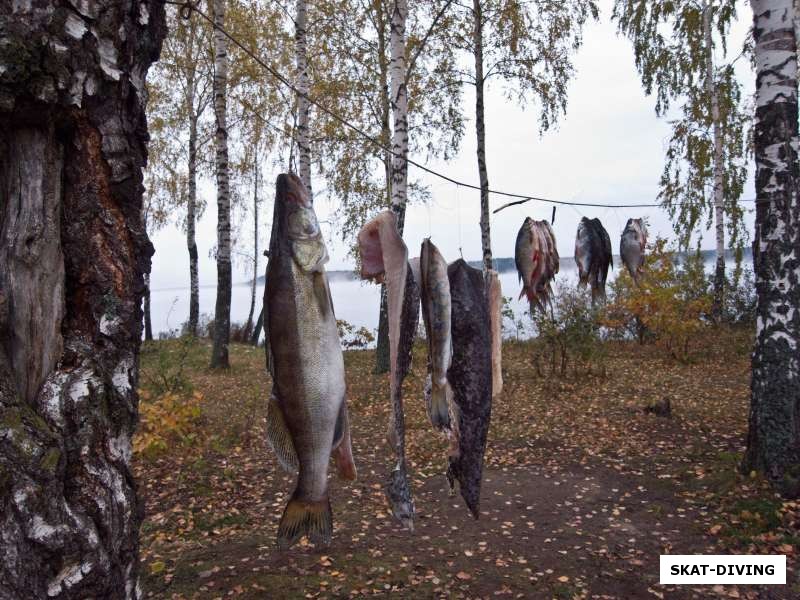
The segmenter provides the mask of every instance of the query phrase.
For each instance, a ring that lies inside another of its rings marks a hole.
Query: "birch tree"
[[[310,104],[308,98],[310,91],[310,85],[308,71],[307,42],[306,36],[307,28],[307,0],[297,0],[296,5],[295,29],[296,65],[296,87],[298,91],[296,96],[297,112],[297,123],[296,134],[298,158],[298,176],[309,193],[309,197],[313,198],[311,179],[311,153],[309,131]]]
[[[216,145],[217,219],[217,245],[216,252],[217,274],[217,285],[212,352],[210,367],[215,368],[229,368],[230,316],[232,288],[231,247],[231,203],[229,185],[229,168],[227,114],[228,59],[227,50],[227,39],[222,31],[225,25],[226,0],[213,0],[214,40],[214,76],[213,80],[214,108],[216,123]]]
[[[599,13],[595,0],[567,0],[560,2],[545,0],[472,0],[471,6],[459,5],[462,11],[462,28],[452,39],[472,57],[472,72],[459,72],[463,82],[475,87],[475,130],[477,145],[477,162],[480,187],[480,223],[484,270],[492,269],[492,258],[489,204],[489,183],[486,151],[485,90],[491,79],[499,79],[504,86],[507,97],[524,106],[532,99],[539,106],[539,134],[546,132],[567,110],[567,86],[574,74],[573,55],[581,47],[583,28],[588,20],[597,19]]]
[[[204,212],[205,202],[197,193],[198,179],[208,162],[207,154],[213,137],[207,113],[213,99],[212,89],[213,67],[211,63],[211,30],[205,21],[197,18],[181,19],[176,8],[168,12],[173,27],[165,40],[161,56],[148,82],[152,156],[147,169],[148,191],[154,201],[184,208],[179,222],[185,232],[188,255],[190,300],[186,333],[196,337],[199,315],[199,274],[196,224]]]
[[[391,207],[397,218],[398,229],[402,235],[407,199],[408,165],[407,161],[409,146],[408,121],[408,99],[406,53],[406,25],[408,14],[408,5],[406,0],[395,0],[391,18],[390,48],[391,52],[391,88],[390,99],[393,117],[391,177]]]
[[[324,144],[325,154],[318,153],[320,172],[327,184],[326,194],[336,200],[337,209],[336,220],[343,240],[352,241],[363,223],[378,210],[395,205],[402,215],[398,223],[402,234],[405,206],[409,202],[427,199],[426,191],[417,181],[409,180],[405,161],[398,161],[404,170],[397,176],[406,182],[405,201],[393,202],[392,148],[394,135],[392,53],[393,16],[398,20],[403,13],[395,12],[395,0],[372,0],[368,2],[331,3],[317,2],[310,32],[313,58],[310,64],[312,95],[380,142],[381,148],[321,112],[317,115],[312,143]],[[435,157],[449,159],[457,150],[463,135],[463,118],[461,108],[461,87],[456,75],[457,51],[450,38],[455,23],[453,0],[437,0],[433,2],[405,4],[405,78],[398,69],[393,74],[399,90],[401,81],[405,81],[407,135],[398,137],[397,142],[407,138],[408,153],[420,153],[425,161]],[[387,372],[389,355],[385,291],[382,287],[375,372]]]
[[[146,161],[145,80],[150,64],[157,59],[165,30],[164,3],[156,0],[121,0],[72,3],[43,0],[0,3],[0,28],[4,38],[0,54],[0,187],[5,197],[0,203],[0,598],[89,598],[132,599],[138,597],[140,505],[131,468],[131,438],[138,419],[138,359],[141,331],[143,281],[153,250],[142,224],[142,170]]]
[[[798,164],[798,120],[797,43],[793,21],[792,0],[753,0],[756,73],[756,116],[754,141],[756,164],[756,214],[754,252],[757,298],[756,342],[752,358],[751,399],[745,468],[760,471],[769,477],[785,495],[796,497],[800,494],[800,200],[800,168]]]
[[[613,17],[618,22],[619,30],[633,41],[635,61],[647,94],[656,93],[656,113],[664,117],[673,102],[680,101],[680,117],[671,121],[672,133],[666,152],[664,169],[660,181],[659,198],[671,217],[681,245],[688,250],[694,234],[701,235],[699,224],[706,218],[706,229],[713,224],[716,244],[716,262],[714,280],[714,315],[720,316],[724,306],[726,227],[729,235],[728,246],[735,249],[737,266],[741,259],[745,238],[743,211],[739,202],[747,175],[747,163],[750,153],[748,134],[750,117],[742,100],[741,89],[734,70],[735,57],[729,60],[727,44],[731,24],[736,20],[736,0],[616,0]]]

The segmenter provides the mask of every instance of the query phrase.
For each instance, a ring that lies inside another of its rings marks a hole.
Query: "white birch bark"
[[[196,337],[199,317],[199,289],[198,256],[196,241],[197,172],[197,128],[198,116],[195,112],[193,86],[193,80],[189,80],[193,92],[188,94],[191,103],[189,121],[188,184],[186,241],[189,258],[190,282],[190,306],[188,328],[188,334]]]
[[[218,214],[217,231],[217,290],[211,368],[229,368],[228,348],[230,335],[231,275],[231,240],[227,114],[227,74],[228,68],[227,39],[220,29],[224,29],[226,0],[214,0],[214,62],[215,66],[214,79],[214,108],[216,120],[216,169]]]
[[[719,317],[723,308],[725,272],[725,255],[723,178],[724,172],[722,132],[720,123],[719,94],[715,79],[715,71],[713,47],[711,17],[712,5],[706,0],[704,4],[703,19],[703,25],[706,54],[706,90],[711,102],[712,129],[713,135],[713,199],[715,222],[716,254],[716,261],[714,283],[714,314]]]
[[[756,67],[756,118],[754,142],[756,165],[756,228],[754,246],[754,262],[758,300],[755,347],[752,358],[751,402],[746,467],[764,472],[786,495],[800,495],[800,315],[800,204],[798,200],[800,173],[798,157],[797,42],[795,35],[793,0],[750,0],[753,9]]]
[[[483,37],[483,18],[481,0],[473,0],[473,39],[474,69],[476,93],[476,119],[477,155],[480,186],[480,222],[484,272],[487,272],[492,269],[492,258],[489,207],[488,176],[486,161],[485,138],[484,80]]]
[[[297,122],[298,176],[309,193],[309,197],[313,198],[311,182],[311,158],[309,134],[309,120],[310,104],[307,98],[310,92],[310,84],[308,74],[307,41],[307,0],[297,0],[296,5],[295,28],[296,75],[297,99]]]
[[[407,157],[409,148],[408,125],[408,102],[406,58],[406,26],[408,7],[406,0],[395,0],[390,24],[391,80],[391,104],[394,124],[392,138],[392,176],[391,209],[397,216],[398,231],[402,235],[407,197],[407,186],[408,174]]]

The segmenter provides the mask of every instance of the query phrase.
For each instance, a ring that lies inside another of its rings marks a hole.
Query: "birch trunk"
[[[751,406],[745,468],[764,472],[785,495],[800,496],[800,221],[798,149],[797,52],[791,0],[752,0],[756,65],[756,122],[755,126],[756,192],[757,199],[754,247],[754,263],[758,301],[755,345],[752,357]]]
[[[724,207],[724,186],[723,181],[724,173],[722,132],[721,128],[719,104],[719,92],[715,80],[715,74],[711,19],[711,5],[707,0],[704,4],[703,19],[704,36],[706,51],[706,90],[711,102],[711,108],[713,139],[713,197],[715,221],[716,253],[716,262],[714,280],[713,314],[717,320],[721,318],[724,306],[725,266]]]
[[[407,200],[407,177],[408,173],[407,160],[409,146],[408,129],[408,101],[406,75],[406,25],[408,10],[407,0],[395,0],[391,20],[390,46],[391,52],[391,102],[393,117],[392,156],[392,188],[391,207],[397,218],[397,226],[401,237],[403,232],[405,211]]]
[[[230,317],[231,297],[231,240],[228,145],[227,120],[227,72],[228,68],[227,39],[220,29],[224,28],[226,0],[214,0],[214,62],[215,66],[214,79],[214,108],[216,120],[216,168],[218,219],[217,230],[217,287],[211,368],[229,368]]]
[[[473,47],[475,67],[476,109],[476,118],[477,156],[480,186],[480,222],[484,272],[493,269],[491,243],[489,207],[489,189],[485,145],[484,71],[483,46],[483,20],[481,0],[473,0]]]
[[[383,11],[382,3],[378,0],[373,3],[378,32],[379,73],[381,88],[383,90],[381,108],[382,112],[381,131],[381,141],[385,148],[383,161],[385,170],[386,192],[387,203],[391,206],[393,197],[392,174],[392,154],[389,150],[392,142],[390,125],[391,113],[391,93],[389,85],[389,65],[386,60],[386,24]],[[388,298],[386,291],[385,284],[381,284],[378,333],[376,344],[376,360],[374,372],[380,374],[388,372],[390,365],[390,348],[388,336]],[[402,236],[402,225],[399,221],[399,230]]]
[[[14,70],[4,70],[0,83],[0,598],[88,598],[125,599],[138,597],[140,506],[130,466],[132,436],[138,416],[138,357],[142,327],[141,302],[152,249],[142,222],[142,170],[146,161],[145,78],[150,64],[156,60],[165,31],[163,3],[155,0],[100,0],[91,3],[39,2],[0,3],[0,29],[3,33],[2,64],[13,58]]]
[[[313,200],[311,181],[311,157],[309,135],[309,118],[310,104],[307,98],[310,92],[310,84],[308,74],[307,43],[307,0],[297,0],[296,5],[295,30],[296,70],[296,86],[298,91],[297,98],[297,136],[298,158],[298,176]]]
[[[258,269],[258,258],[259,254],[258,239],[259,230],[258,225],[258,180],[259,176],[258,169],[258,157],[257,152],[254,155],[254,184],[253,203],[254,225],[254,252],[253,257],[254,261],[253,268],[253,275],[251,287],[251,302],[247,321],[242,339],[243,342],[249,341],[253,325],[253,319],[256,300]]]
[[[198,254],[195,236],[196,222],[197,190],[197,126],[198,118],[192,105],[190,114],[189,133],[188,182],[187,217],[187,247],[189,255],[190,285],[190,307],[187,334],[196,338],[199,318],[199,291]],[[189,97],[193,98],[194,94],[190,92]]]

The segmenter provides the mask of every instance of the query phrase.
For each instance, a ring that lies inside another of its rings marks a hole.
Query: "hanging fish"
[[[491,326],[491,350],[492,372],[492,394],[493,398],[501,394],[503,388],[502,367],[502,308],[503,298],[501,285],[498,272],[490,269],[487,273],[488,283],[488,298]]]
[[[395,517],[408,529],[413,530],[414,508],[406,467],[404,417],[402,399],[402,383],[411,366],[411,350],[418,323],[419,313],[419,291],[409,264],[407,248],[397,229],[396,214],[388,210],[381,213],[364,225],[358,235],[358,243],[361,262],[361,277],[386,284],[387,296],[390,354],[390,386],[391,406],[388,439],[395,452],[396,464],[391,472],[386,488],[386,494]]]
[[[532,311],[537,307],[543,310],[552,298],[551,282],[559,270],[559,258],[554,233],[549,223],[545,220],[535,221],[527,216],[518,233],[515,248],[515,262],[519,278],[523,285],[519,298],[527,295]]]
[[[488,289],[482,272],[469,266],[462,258],[448,266],[452,308],[453,361],[448,376],[453,388],[455,404],[457,408],[457,449],[451,451],[447,476],[452,490],[458,480],[460,492],[467,506],[475,518],[479,517],[480,496],[483,462],[491,414],[492,390],[491,334],[487,295]]]
[[[598,218],[590,219],[582,217],[578,227],[575,245],[575,260],[578,268],[580,285],[590,285],[592,292],[592,303],[598,298],[605,299],[605,287],[608,271],[613,261],[610,238]]]
[[[620,239],[620,256],[623,263],[627,268],[637,286],[643,269],[645,257],[645,250],[647,242],[647,229],[642,218],[637,219],[629,218]]]
[[[423,317],[428,347],[428,383],[426,383],[426,405],[432,425],[439,430],[449,429],[452,400],[452,389],[447,378],[447,372],[451,365],[452,357],[451,318],[451,303],[447,264],[437,248],[428,238],[422,242],[420,260],[420,292]]]
[[[333,452],[341,476],[352,481],[357,476],[352,456],[349,424],[345,396],[344,364],[328,282],[324,266],[329,257],[308,192],[294,174],[280,174],[277,180],[275,204],[264,303],[267,337],[266,347],[274,386],[268,405],[267,437],[282,466],[298,473],[296,487],[283,513],[278,529],[278,546],[287,549],[304,535],[319,544],[330,544],[332,533],[332,513],[327,488],[328,463]]]

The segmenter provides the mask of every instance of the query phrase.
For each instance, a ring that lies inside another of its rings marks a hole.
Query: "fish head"
[[[278,221],[278,232],[283,234],[290,250],[293,260],[300,269],[307,273],[323,271],[324,264],[330,259],[313,206],[310,196],[298,177],[293,174],[282,174],[278,176],[276,200],[276,217]]]

